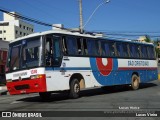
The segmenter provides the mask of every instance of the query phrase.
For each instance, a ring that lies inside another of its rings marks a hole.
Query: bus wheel
[[[132,76],[132,82],[131,87],[133,90],[137,90],[139,87],[140,78],[135,74],[133,75]]]
[[[49,92],[40,92],[39,94],[42,100],[49,100],[51,97],[51,93]]]
[[[78,80],[77,79],[73,79],[70,84],[70,88],[69,97],[73,99],[75,99],[79,97],[80,89],[80,85]]]

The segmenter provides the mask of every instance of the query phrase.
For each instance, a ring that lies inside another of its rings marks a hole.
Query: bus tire
[[[70,98],[75,99],[79,97],[80,89],[80,85],[78,79],[73,79],[70,84],[70,88],[69,95]]]
[[[132,77],[132,81],[131,86],[132,90],[137,90],[139,87],[140,80],[139,76],[138,76],[135,74],[133,74]]]
[[[49,92],[40,92],[39,95],[42,100],[49,100],[51,97],[51,93]]]

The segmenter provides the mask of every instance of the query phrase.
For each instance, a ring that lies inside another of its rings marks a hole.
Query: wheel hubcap
[[[80,89],[78,84],[75,84],[74,89],[75,92],[78,93]]]
[[[133,82],[133,85],[136,87],[138,87],[138,78],[135,78]]]

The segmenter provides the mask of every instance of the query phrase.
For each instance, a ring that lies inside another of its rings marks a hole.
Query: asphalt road
[[[77,118],[81,120],[90,118],[93,119],[110,119],[108,118],[115,120],[115,119],[122,120],[126,119],[129,120],[147,120],[157,120],[160,118],[156,117],[129,117],[128,114],[122,115],[125,117],[121,118],[116,117],[113,115],[120,115],[118,114],[111,114],[111,116],[109,117],[105,117],[110,114],[104,114],[105,112],[118,111],[142,111],[146,113],[145,111],[151,112],[160,111],[160,80],[159,82],[158,80],[153,82],[142,85],[141,86],[139,90],[133,91],[131,90],[127,87],[112,87],[111,89],[107,90],[103,90],[100,88],[98,88],[90,90],[85,90],[81,92],[81,97],[78,99],[68,99],[67,95],[65,94],[53,94],[50,100],[49,101],[45,101],[41,100],[38,94],[18,95],[12,95],[14,96],[8,95],[0,96],[0,111],[16,111],[23,112],[28,111],[32,112],[55,111],[55,112],[45,112],[49,114],[48,118],[40,118],[43,119],[53,119],[49,116],[57,116],[56,119],[63,119],[68,120]],[[73,111],[68,113],[64,112],[56,112],[58,111]],[[69,113],[69,116],[76,116],[74,117],[66,117]],[[60,118],[64,116],[66,118]],[[15,119],[17,120],[17,118],[13,118]],[[30,118],[26,118],[27,120]],[[100,118],[97,117],[99,116]]]

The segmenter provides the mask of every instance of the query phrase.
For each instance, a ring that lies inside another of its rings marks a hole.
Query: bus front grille
[[[27,85],[21,85],[15,86],[15,89],[18,90],[29,89],[30,88],[29,85],[25,84]]]

